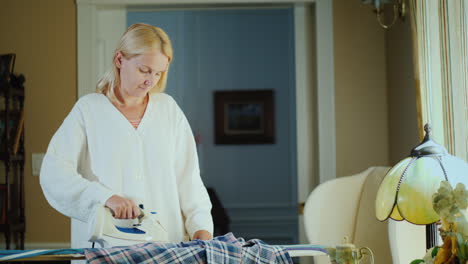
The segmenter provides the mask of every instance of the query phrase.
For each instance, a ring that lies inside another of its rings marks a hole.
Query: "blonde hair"
[[[172,62],[173,52],[171,42],[168,36],[161,28],[146,24],[138,23],[130,26],[123,35],[119,41],[114,53],[111,69],[104,74],[99,80],[97,84],[97,88],[96,92],[106,95],[112,102],[119,103],[123,103],[115,96],[115,89],[120,86],[120,73],[115,61],[115,56],[120,52],[127,59],[140,55],[155,49],[161,51],[168,59],[169,64],[166,71],[162,72],[160,79],[150,91],[152,93],[163,92],[165,89],[167,81],[167,74],[171,60]]]

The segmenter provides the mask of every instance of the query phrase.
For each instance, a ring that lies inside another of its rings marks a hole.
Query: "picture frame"
[[[269,90],[247,90],[225,91],[214,91],[214,100],[215,144],[275,144],[275,127],[274,104],[274,90]]]

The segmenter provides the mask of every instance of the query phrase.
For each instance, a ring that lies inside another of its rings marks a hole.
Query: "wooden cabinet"
[[[6,249],[10,249],[12,244],[16,244],[16,249],[24,249],[25,218],[24,207],[24,169],[25,161],[24,138],[24,85],[25,79],[23,75],[19,74],[14,74],[15,54],[5,54],[0,56],[0,209],[0,233],[3,233],[5,237],[5,245]]]

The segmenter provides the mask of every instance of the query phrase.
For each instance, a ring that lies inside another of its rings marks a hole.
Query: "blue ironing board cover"
[[[84,255],[84,249],[57,249],[49,250],[45,249],[43,250],[0,250],[0,262],[3,261],[18,259],[29,258],[42,255],[74,255],[72,254]]]
[[[278,245],[281,247],[285,250],[290,251],[294,250],[299,251],[316,251],[324,253],[328,255],[329,254],[327,250],[328,247],[320,245],[302,244],[297,244],[295,245]]]

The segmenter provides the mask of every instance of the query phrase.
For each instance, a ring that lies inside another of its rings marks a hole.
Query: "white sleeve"
[[[178,189],[181,208],[185,218],[185,226],[188,233],[192,239],[195,232],[199,230],[206,230],[213,234],[213,222],[211,214],[211,203],[206,189],[201,179],[200,174],[195,142],[191,129],[185,117],[182,112],[176,127],[177,131],[176,152],[176,170]]]
[[[108,198],[113,195],[112,191],[97,181],[97,177],[93,177],[89,180],[82,177],[79,173],[80,162],[87,158],[87,144],[82,105],[78,102],[64,121],[51,140],[42,164],[40,175],[40,182],[44,195],[51,206],[63,214],[81,221],[87,222],[97,204],[105,204]]]

